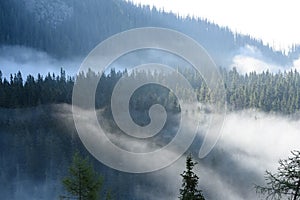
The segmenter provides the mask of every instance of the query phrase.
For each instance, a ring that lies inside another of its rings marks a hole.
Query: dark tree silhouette
[[[109,108],[111,100],[110,98],[115,85],[123,75],[128,76],[132,81],[143,79],[148,80],[153,80],[153,74],[145,71],[130,73],[126,71],[117,71],[113,69],[107,74],[100,74],[89,70],[85,73],[81,71],[77,76],[73,77],[66,76],[65,72],[62,68],[59,77],[49,73],[44,77],[40,74],[36,79],[29,74],[24,82],[20,72],[11,75],[8,80],[0,75],[0,107],[9,108],[14,108],[31,107],[41,105],[66,103],[71,105],[73,88],[75,81],[88,89],[90,84],[100,79],[96,92],[95,105],[97,109]],[[273,112],[285,114],[293,114],[300,110],[300,73],[296,71],[287,71],[274,74],[267,71],[259,74],[255,72],[243,75],[238,73],[235,68],[229,71],[225,70],[222,71],[225,85],[227,108],[230,110],[257,109],[267,112]],[[133,97],[130,102],[130,108],[136,110],[144,111],[149,109],[152,104],[161,104],[169,111],[180,112],[180,105],[175,95],[170,91],[163,87],[159,87],[155,84],[150,84],[134,92]],[[215,90],[211,91],[207,86],[201,75],[195,75],[193,70],[177,68],[189,81],[193,87],[193,91],[187,91],[180,87],[176,87],[176,93],[185,94],[184,98],[189,99],[192,92],[196,91],[198,100],[202,103],[207,104],[216,104],[215,100],[219,95],[219,90]],[[166,75],[159,73],[154,74],[158,80],[162,81],[166,78],[169,79],[172,74]],[[82,93],[83,102],[86,94]]]
[[[291,152],[293,156],[286,159],[279,161],[279,166],[276,173],[272,173],[266,170],[265,179],[267,182],[266,186],[256,186],[257,193],[264,194],[266,195],[266,199],[282,199],[284,196],[291,200],[300,200],[300,151],[295,150]]]
[[[80,153],[76,153],[73,158],[73,161],[69,169],[69,174],[68,176],[64,178],[62,182],[64,187],[68,194],[67,196],[61,196],[61,199],[66,199],[87,200],[95,200],[99,199],[99,194],[102,184],[102,178],[99,174],[94,171],[93,167],[89,162],[87,158],[83,158],[78,154]]]
[[[180,195],[179,199],[182,200],[203,200],[205,199],[202,194],[202,191],[198,189],[197,190],[198,184],[198,177],[193,171],[193,167],[198,163],[194,162],[193,163],[192,157],[193,156],[189,155],[186,160],[186,171],[185,171],[180,175],[183,177],[182,184],[182,189],[180,189]]]

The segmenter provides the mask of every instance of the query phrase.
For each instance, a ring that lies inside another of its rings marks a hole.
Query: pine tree
[[[292,156],[287,159],[281,160],[279,161],[279,165],[277,173],[273,173],[266,171],[265,179],[267,182],[267,186],[256,186],[257,193],[264,194],[266,195],[266,199],[282,199],[285,197],[292,200],[300,200],[300,151],[291,151]]]
[[[183,189],[180,189],[180,195],[179,199],[182,200],[203,200],[205,199],[202,194],[202,191],[197,189],[198,185],[198,177],[193,171],[193,167],[198,163],[194,162],[193,163],[192,157],[193,156],[189,155],[186,160],[186,171],[185,171],[180,175],[183,177],[182,184]]]
[[[0,85],[2,85],[2,77],[3,75],[1,69],[0,71]]]
[[[83,158],[78,154],[80,153],[76,153],[73,158],[73,161],[69,169],[69,174],[68,176],[64,178],[62,182],[64,187],[68,194],[68,196],[61,196],[61,199],[66,199],[87,200],[95,200],[99,199],[99,192],[101,188],[102,184],[102,178],[99,174],[94,171],[93,167],[89,162],[87,158]]]

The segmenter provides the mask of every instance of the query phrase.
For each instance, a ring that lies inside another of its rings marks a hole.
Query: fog
[[[233,56],[232,60],[231,67],[236,67],[238,72],[243,74],[255,71],[258,73],[262,73],[264,71],[268,70],[271,72],[276,73],[279,71],[289,70],[293,69],[292,70],[296,69],[298,72],[300,69],[300,57],[292,61],[292,63],[287,65],[283,66],[275,62],[263,55],[263,53],[256,47],[250,45],[246,45],[246,46],[240,48],[240,50]]]
[[[262,73],[264,71],[268,70],[271,72],[277,72],[280,70],[282,71],[284,68],[269,60],[263,56],[259,49],[256,48],[248,45],[242,48],[241,48],[239,53],[233,57],[232,63],[232,67],[236,67],[238,72],[243,73],[243,74],[255,71],[258,73]]]
[[[299,128],[300,122],[299,118],[288,116],[282,116],[274,114],[268,114],[253,110],[245,110],[247,111],[234,112],[227,114],[224,124],[221,137],[211,153],[203,159],[197,159],[198,148],[201,144],[203,133],[200,132],[194,143],[192,148],[189,151],[193,153],[195,159],[199,163],[195,168],[196,172],[200,178],[199,185],[206,199],[219,200],[227,199],[232,200],[259,199],[260,196],[255,193],[254,184],[264,185],[264,174],[265,170],[275,171],[277,167],[277,163],[280,158],[287,158],[290,154],[291,150],[299,149],[300,145],[300,139]],[[145,174],[138,174],[138,176],[144,176],[152,180],[152,186],[148,187],[137,185],[133,186],[139,199],[176,199],[179,194],[179,189],[181,185],[181,179],[180,174],[185,168],[185,157],[183,156],[170,166],[158,171]],[[114,132],[107,133],[109,138],[129,151],[136,149],[143,149],[143,152],[150,150],[155,147],[160,147],[165,141],[152,140],[148,143],[144,141],[140,144],[138,140],[131,140],[127,137],[121,136],[116,136]],[[81,123],[86,124],[87,131],[96,130],[95,126],[88,123],[88,118]],[[149,163],[142,163],[138,160],[130,160],[135,164],[139,166],[149,165]],[[70,119],[69,112],[65,112],[59,117],[62,119]],[[158,156],[152,164],[159,161],[169,155],[161,155],[162,159]],[[82,112],[83,117],[90,114]],[[169,152],[170,155],[177,152]],[[69,110],[68,105],[65,109]]]
[[[299,149],[300,145],[300,137],[299,130],[300,120],[271,114],[267,114],[255,111],[247,110],[228,114],[225,122],[222,136],[215,148],[215,149],[223,153],[217,153],[224,158],[217,162],[219,166],[215,168],[210,166],[212,174],[218,174],[214,179],[210,178],[206,171],[211,171],[204,169],[199,173],[203,175],[204,180],[210,180],[211,186],[209,190],[218,186],[214,183],[219,183],[219,196],[223,193],[223,200],[227,196],[228,199],[259,199],[253,188],[254,184],[263,184],[263,174],[266,169],[273,171],[278,167],[277,163],[280,158],[287,158],[290,154],[291,150]],[[209,158],[214,158],[214,153],[212,152]],[[213,199],[222,199],[222,198],[210,198]]]
[[[264,184],[264,178],[263,176],[266,169],[273,171],[277,169],[277,163],[280,158],[285,158],[289,156],[291,150],[299,149],[300,145],[300,135],[299,131],[300,119],[295,116],[283,116],[272,113],[268,114],[254,110],[243,111],[228,113],[224,122],[222,133],[221,137],[211,153],[203,159],[197,159],[198,152],[204,134],[199,130],[198,136],[190,150],[199,164],[195,168],[196,172],[200,178],[199,185],[206,199],[217,200],[229,199],[230,200],[250,200],[259,199],[259,196],[255,193],[254,184]],[[48,55],[47,53],[28,48],[17,46],[2,46],[0,49],[0,68],[5,77],[20,70],[24,77],[29,74],[36,76],[39,72],[44,75],[49,72],[59,74],[61,66],[63,67],[68,75],[75,75],[78,69],[82,59],[76,58],[69,60],[59,60]],[[155,172],[144,174],[139,174],[136,176],[143,176],[152,181],[151,186],[133,185],[136,196],[140,199],[162,200],[168,199],[172,200],[178,197],[181,184],[181,179],[180,174],[185,168],[185,157],[183,156],[171,165],[161,170]],[[255,70],[258,72],[268,69],[272,72],[287,69],[300,69],[300,59],[294,61],[292,66],[282,67],[265,58],[260,52],[250,46],[246,46],[234,57],[232,66],[237,67],[238,71],[242,73],[246,73]],[[120,131],[110,130],[107,134],[110,139],[116,144],[129,151],[146,152],[160,147],[166,143],[165,137],[158,137],[149,142],[145,141],[135,140],[126,136],[115,135]],[[71,106],[67,105],[61,105],[56,115],[60,123],[65,123],[70,129],[74,129]],[[89,118],[90,112],[82,112],[83,119],[82,123],[89,132],[97,131],[96,124],[91,124]],[[27,190],[23,183],[16,183],[20,189],[16,195],[16,199],[20,199],[20,195],[26,199],[24,195],[30,196],[31,192]],[[142,167],[150,163],[142,163],[138,160],[130,160],[135,164]],[[52,190],[51,184],[42,185],[44,191]],[[167,155],[163,155],[152,162],[159,162]],[[174,128],[168,127],[162,134],[162,136]],[[168,152],[170,157],[178,152]],[[165,61],[168,63],[173,61],[170,56],[170,61]],[[117,181],[113,184],[118,185]]]
[[[78,71],[84,57],[77,57],[65,59],[58,59],[53,57],[45,52],[22,46],[0,46],[0,69],[2,72],[4,77],[9,78],[10,75],[20,71],[25,79],[28,74],[30,74],[36,77],[38,73],[45,75],[49,72],[59,75],[61,67],[66,70],[67,75],[74,76]],[[270,60],[257,48],[250,45],[245,45],[247,46],[241,47],[239,51],[235,52],[228,70],[235,66],[239,72],[243,74],[255,71],[258,73],[268,70],[271,72],[277,73],[280,69],[280,71],[295,69],[300,71],[300,57],[292,61],[290,65],[283,66]],[[130,68],[137,65],[152,62],[156,62],[169,65],[174,67],[183,66],[188,66],[187,62],[182,59],[164,51],[150,50],[143,50],[130,53],[125,56],[122,56],[113,63],[110,67],[118,69]]]
[[[277,163],[280,158],[287,158],[292,150],[299,149],[300,143],[299,127],[300,123],[299,115],[291,116],[283,116],[275,114],[268,114],[253,110],[247,110],[236,112],[228,113],[224,122],[222,134],[214,149],[203,159],[197,159],[198,152],[204,134],[200,130],[198,136],[187,153],[191,152],[198,163],[195,167],[195,171],[199,177],[199,186],[207,200],[249,200],[262,199],[255,193],[254,184],[264,185],[264,170],[276,171]],[[122,173],[104,166],[97,162],[97,169],[105,178],[105,184],[107,183],[113,192],[126,199],[174,200],[178,197],[182,179],[180,175],[185,169],[185,156],[182,157],[169,166],[155,172],[136,174]],[[1,115],[1,120],[6,122],[9,117],[8,127],[23,127],[25,123],[33,128],[26,130],[11,128],[11,133],[2,134],[12,142],[14,137],[9,139],[9,135],[16,134],[23,135],[32,134],[45,135],[45,140],[50,141],[50,136],[56,137],[55,142],[63,141],[55,147],[68,145],[69,136],[64,138],[64,134],[76,135],[73,119],[71,106],[66,104],[51,106],[21,109],[7,109],[5,115]],[[61,166],[54,163],[41,171],[47,171],[47,179],[38,184],[36,180],[31,180],[32,174],[15,165],[23,162],[14,157],[13,161],[8,153],[7,156],[1,156],[0,168],[3,173],[0,173],[1,183],[5,189],[7,184],[10,191],[2,191],[2,194],[10,199],[54,199],[62,193],[59,174],[64,174],[67,169],[67,163]],[[170,133],[177,129],[172,120],[160,136],[147,140],[136,140],[124,134],[119,130],[110,125],[103,114],[103,118],[99,117],[100,124],[107,130],[106,135],[114,144],[128,151],[135,152],[148,152],[163,146],[169,141],[165,138],[171,137]],[[97,133],[97,124],[91,123],[90,117],[91,111],[81,111],[82,124],[88,134]],[[135,165],[141,167],[153,165],[179,152],[170,151],[163,155],[159,155],[150,162],[143,162],[137,159],[128,160]],[[21,145],[16,150],[11,144],[6,144],[10,152],[22,151],[27,148]],[[54,154],[55,149],[51,149],[51,155],[55,155],[55,159],[68,159],[66,155]],[[16,169],[17,175],[12,175],[13,179],[4,173]],[[105,151],[106,156],[111,157],[112,153]],[[121,196],[129,193],[135,197]],[[102,115],[103,110],[98,110],[98,116]],[[42,163],[36,166],[45,167]],[[124,159],[116,157],[117,161]],[[51,126],[54,122],[56,127]],[[188,128],[189,124],[184,127]]]
[[[292,118],[280,116],[253,111],[249,111],[231,113],[227,115],[222,134],[220,139],[212,152],[205,159],[198,160],[199,164],[196,168],[199,176],[200,187],[207,199],[219,199],[242,200],[249,199],[249,200],[258,199],[262,196],[257,195],[254,188],[254,184],[264,185],[264,181],[263,177],[265,170],[270,170],[274,172],[278,166],[278,159],[290,157],[290,150],[299,149],[300,145],[300,138],[299,129],[300,121]],[[162,170],[161,175],[167,172],[174,171],[172,177],[176,177],[185,165],[181,162],[174,163],[176,167]],[[173,200],[177,196],[174,194]]]
[[[39,74],[44,76],[50,73],[55,73],[56,75],[60,75],[60,69],[63,68],[68,76],[74,76],[77,74],[84,59],[84,56],[65,59],[59,59],[52,56],[45,52],[32,48],[21,46],[0,46],[0,69],[5,77],[9,80],[10,74],[14,74],[20,71],[23,76],[24,81],[27,75],[32,74],[35,78]],[[155,50],[147,49],[134,51],[123,55],[115,60],[108,68],[108,74],[111,68],[115,68],[117,70],[124,70],[125,68],[129,69],[135,66],[147,63],[155,62],[168,65],[172,67],[189,66],[189,64],[183,59],[171,53],[161,50]],[[98,67],[92,70],[99,71]]]
[[[36,77],[39,72],[41,75],[45,75],[49,72],[60,76],[60,67],[67,71],[65,73],[72,76],[75,75],[81,63],[82,58],[75,58],[66,60],[54,58],[45,52],[39,51],[35,49],[22,46],[0,46],[0,69],[2,72],[4,77],[9,78],[11,73],[12,74],[16,73],[20,70],[25,81],[26,76],[30,74]]]

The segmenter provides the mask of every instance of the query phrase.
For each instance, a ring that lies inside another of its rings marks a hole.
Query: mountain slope
[[[125,30],[133,28],[149,26],[162,27],[174,29],[182,32],[192,37],[205,47],[219,65],[225,66],[231,63],[232,57],[240,51],[240,49],[247,45],[254,46],[267,58],[281,65],[289,64],[298,55],[297,47],[287,56],[280,52],[273,51],[271,47],[262,44],[262,41],[256,40],[251,37],[232,33],[228,28],[224,28],[204,20],[191,18],[179,18],[173,14],[163,12],[146,6],[142,7],[120,0],[88,0],[84,1],[68,0],[41,1],[37,0],[12,0],[12,1],[0,1],[0,44],[5,45],[20,45],[34,48],[45,51],[59,58],[72,57],[80,55],[85,55],[100,42],[112,35]]]

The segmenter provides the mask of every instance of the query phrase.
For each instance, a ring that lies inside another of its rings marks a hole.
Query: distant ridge
[[[130,2],[126,2],[121,0],[87,0],[83,1],[71,0],[57,0],[53,1],[41,0],[11,0],[11,1],[0,1],[0,45],[20,45],[33,48],[44,51],[58,58],[74,57],[80,55],[85,55],[100,42],[112,35],[125,30],[133,28],[149,26],[171,28],[182,32],[195,39],[208,50],[218,65],[228,65],[231,61],[233,56],[242,48],[247,45],[253,46],[260,50],[265,57],[281,65],[286,65],[291,63],[300,54],[300,48],[295,46],[287,56],[282,52],[273,50],[269,45],[264,45],[261,40],[257,40],[248,35],[242,35],[234,33],[226,27],[221,27],[206,20],[187,17],[183,18],[179,17],[174,14],[162,11],[158,11],[156,8],[150,9],[150,6],[137,6]]]

